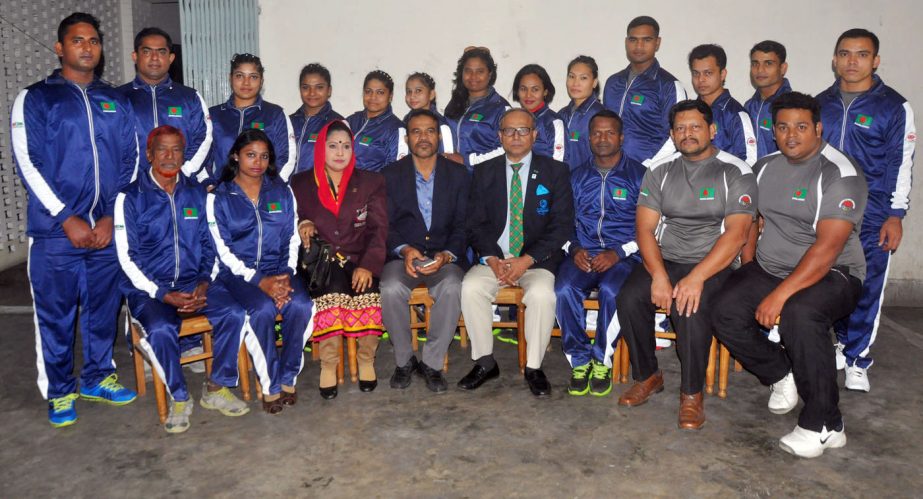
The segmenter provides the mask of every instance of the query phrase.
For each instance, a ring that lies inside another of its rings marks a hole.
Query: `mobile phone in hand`
[[[436,260],[431,258],[427,258],[422,260],[418,259],[414,260],[413,264],[414,268],[420,269],[428,267],[436,263]]]

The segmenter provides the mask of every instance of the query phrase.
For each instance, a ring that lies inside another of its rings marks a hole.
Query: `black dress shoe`
[[[541,369],[529,369],[527,368],[525,372],[525,378],[531,392],[537,397],[548,397],[551,392],[551,385]]]
[[[319,391],[322,398],[329,400],[336,398],[338,393],[338,390],[336,385],[333,386],[324,388],[324,387],[319,388]]]
[[[424,363],[420,363],[420,372],[424,379],[427,387],[431,391],[437,393],[444,393],[447,389],[447,382],[441,370],[433,369]]]
[[[458,382],[458,387],[465,390],[474,390],[480,387],[487,380],[499,377],[499,368],[497,364],[489,370],[476,363],[472,370]]]
[[[405,389],[410,386],[412,379],[412,374],[419,371],[420,364],[416,358],[417,357],[412,356],[406,365],[396,367],[392,376],[390,379],[390,387],[394,389]]]
[[[377,387],[378,383],[377,379],[369,381],[359,380],[358,385],[361,392],[372,392]]]

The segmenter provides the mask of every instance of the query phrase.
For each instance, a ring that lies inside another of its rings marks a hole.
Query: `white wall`
[[[794,0],[758,1],[724,0],[689,2],[667,1],[649,2],[641,9],[633,2],[607,0],[533,1],[470,0],[411,2],[397,0],[326,2],[287,0],[261,0],[260,51],[266,69],[265,98],[293,111],[300,105],[296,81],[301,67],[308,62],[320,61],[333,72],[333,107],[344,116],[361,108],[361,80],[370,69],[381,68],[396,78],[394,109],[400,118],[407,109],[403,101],[403,81],[412,71],[426,71],[436,78],[440,110],[449,100],[453,70],[463,48],[471,44],[489,46],[498,65],[497,90],[509,99],[513,75],[522,65],[536,61],[550,71],[559,93],[551,106],[556,110],[568,103],[564,82],[567,62],[579,53],[594,56],[600,67],[600,81],[626,66],[623,41],[627,23],[636,15],[651,15],[659,21],[663,40],[658,57],[662,65],[680,79],[691,93],[686,55],[697,44],[711,42],[723,45],[729,56],[727,86],[741,103],[753,94],[748,77],[748,55],[751,45],[764,39],[775,39],[788,47],[789,79],[796,90],[816,94],[833,82],[830,64],[835,38],[846,29],[860,26],[874,31],[882,40],[880,76],[909,100],[919,114],[923,114],[923,71],[915,43],[923,18],[919,4],[911,0],[832,0],[816,1]],[[915,167],[917,179],[900,251],[893,258],[888,292],[891,304],[923,304],[923,223],[923,166]]]

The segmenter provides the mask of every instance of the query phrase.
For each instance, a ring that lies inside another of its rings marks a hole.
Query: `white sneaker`
[[[780,439],[780,447],[787,452],[800,457],[809,458],[813,458],[822,455],[825,449],[832,448],[840,448],[845,446],[847,442],[845,431],[845,426],[839,430],[829,431],[824,426],[820,432],[808,430],[796,425],[794,430]]]
[[[839,370],[844,370],[846,367],[846,360],[844,352],[845,345],[839,342],[835,343],[835,349],[836,369]]]
[[[202,396],[200,400],[200,404],[203,408],[211,410],[217,410],[223,415],[232,417],[241,416],[249,412],[249,408],[245,402],[239,399],[226,387],[222,387],[219,391],[213,392],[208,392],[208,381],[203,383]]]
[[[501,322],[501,317],[500,313],[499,306],[495,305],[493,307],[493,319],[492,317],[493,322]]]
[[[669,348],[673,345],[673,341],[668,339],[660,338],[655,338],[655,345],[657,350],[668,348]]]
[[[781,340],[778,328],[778,325],[774,325],[772,329],[770,329],[767,338],[770,341],[778,344]]]
[[[189,419],[193,411],[194,401],[190,399],[186,401],[178,401],[170,400],[169,414],[164,424],[165,431],[169,433],[181,433],[186,431],[190,428],[190,423]]]
[[[183,367],[190,370],[191,372],[200,374],[206,371],[204,361],[192,362],[194,363],[185,364]],[[182,352],[181,357],[192,355],[196,355],[204,353],[204,350],[202,346],[196,346]]]
[[[768,401],[768,408],[771,413],[776,414],[786,414],[796,407],[799,397],[793,375],[790,371],[784,378],[769,386],[771,394]]]
[[[845,382],[845,387],[847,390],[869,392],[870,390],[870,384],[868,378],[867,369],[856,366],[847,366],[845,369],[846,373]]]

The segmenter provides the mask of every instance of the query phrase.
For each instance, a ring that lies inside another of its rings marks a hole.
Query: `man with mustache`
[[[410,386],[414,372],[421,375],[432,392],[441,393],[447,391],[447,383],[442,373],[443,360],[454,336],[460,314],[460,297],[461,283],[467,268],[465,225],[469,179],[466,168],[439,154],[440,128],[438,117],[428,108],[410,111],[405,120],[409,155],[383,169],[387,191],[389,229],[387,241],[388,259],[381,277],[382,318],[394,348],[396,367],[390,381],[391,388],[402,389]],[[414,356],[408,320],[408,300],[412,289],[421,283],[426,285],[434,303],[421,362]]]
[[[709,314],[715,295],[728,275],[744,244],[754,218],[757,190],[754,175],[746,163],[730,154],[719,150],[711,144],[715,132],[710,106],[701,100],[686,100],[675,105],[670,112],[670,135],[679,152],[652,165],[642,181],[636,217],[636,236],[643,262],[632,271],[616,299],[617,316],[630,350],[634,385],[620,396],[619,405],[636,406],[644,403],[655,393],[663,390],[664,381],[655,356],[654,313],[657,308],[668,310],[677,336],[677,351],[681,364],[681,391],[678,424],[681,429],[700,429],[705,422],[702,391],[713,330]]]

